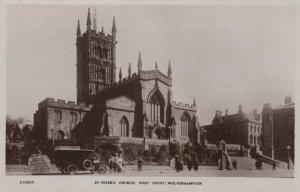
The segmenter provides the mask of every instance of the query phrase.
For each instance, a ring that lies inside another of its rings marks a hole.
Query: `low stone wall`
[[[273,163],[275,163],[277,168],[287,169],[288,168],[288,164],[285,162],[280,161],[276,160],[264,155],[256,153],[254,156],[254,158],[258,159],[263,162],[268,164],[273,165]]]

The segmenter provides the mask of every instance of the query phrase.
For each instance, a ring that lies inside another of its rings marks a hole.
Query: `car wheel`
[[[70,165],[69,165],[67,169],[70,175],[71,174],[73,175],[76,174],[77,170],[77,166],[73,164],[72,164]]]
[[[100,174],[102,174],[106,173],[107,169],[107,167],[103,165],[101,166],[99,166],[97,170]]]
[[[92,169],[93,168],[93,164],[91,160],[89,159],[85,159],[83,162],[83,168],[88,169]]]
[[[69,173],[68,170],[68,166],[64,166],[62,169],[62,173],[64,174],[68,174]]]

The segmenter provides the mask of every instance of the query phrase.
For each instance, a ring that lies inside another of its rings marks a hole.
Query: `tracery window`
[[[152,122],[156,122],[157,121],[163,123],[164,118],[163,117],[163,106],[162,102],[160,102],[159,98],[154,94],[153,94],[150,99],[149,101],[150,107],[150,119]]]
[[[188,136],[188,134],[189,122],[185,114],[181,117],[181,136]]]
[[[120,121],[120,125],[121,129],[120,127],[121,132],[121,136],[128,137],[129,135],[129,127],[128,123],[129,124],[127,119],[124,115]]]

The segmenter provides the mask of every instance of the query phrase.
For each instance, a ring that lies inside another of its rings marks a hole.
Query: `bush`
[[[172,158],[173,157],[177,154],[180,154],[180,146],[177,144],[171,143],[170,145],[169,154]]]
[[[167,146],[163,145],[160,147],[160,151],[162,151],[167,152],[168,150]]]
[[[139,155],[137,156],[142,156],[144,151],[140,149],[139,149],[137,153]]]
[[[166,162],[168,158],[166,151],[160,151],[157,156],[157,161],[160,162]]]
[[[149,150],[145,150],[143,153],[143,156],[146,157],[150,157],[150,153]]]
[[[152,157],[156,157],[158,152],[157,148],[155,147],[153,147],[150,152],[150,153]]]

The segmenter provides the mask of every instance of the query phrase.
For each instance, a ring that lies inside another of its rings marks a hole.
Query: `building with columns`
[[[230,114],[226,108],[225,115],[222,115],[222,111],[217,110],[214,118],[211,125],[207,125],[203,127],[207,132],[206,137],[208,143],[216,144],[223,140],[227,143],[232,144],[237,144],[247,148],[252,147],[256,147],[257,149],[261,146],[262,125],[260,117],[256,110],[248,114],[243,112],[242,105],[239,105],[237,114]]]
[[[200,128],[197,115],[197,107],[195,98],[191,105],[173,101],[171,61],[168,64],[168,70],[166,74],[160,71],[157,62],[153,70],[143,70],[143,64],[141,52],[138,55],[137,63],[138,71],[132,74],[130,62],[128,66],[128,73],[125,75],[121,69],[117,70],[116,56],[117,34],[116,20],[113,17],[112,34],[104,34],[103,29],[97,32],[97,23],[95,13],[93,15],[93,26],[90,11],[89,9],[86,23],[87,27],[84,33],[81,32],[81,27],[78,19],[76,44],[77,56],[77,61],[76,65],[77,71],[77,103],[60,100],[56,101],[50,97],[40,103],[38,109],[34,115],[34,131],[38,140],[42,141],[62,139],[71,139],[75,138],[84,141],[96,140],[100,142],[126,142],[141,143],[145,139],[154,144],[164,144],[171,141],[183,144],[190,142],[196,143],[199,142]],[[118,70],[118,79],[115,77]]]

